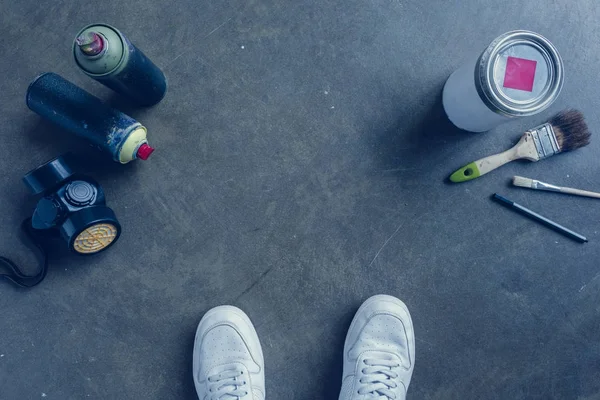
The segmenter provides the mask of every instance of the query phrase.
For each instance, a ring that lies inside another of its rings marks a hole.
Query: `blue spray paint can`
[[[118,30],[110,25],[102,24],[94,24],[86,27],[77,34],[73,47],[73,52],[76,63],[84,73],[108,87],[144,106],[152,106],[161,101],[165,94],[167,88],[166,79],[162,71]]]
[[[124,164],[138,158],[146,160],[154,150],[147,142],[147,130],[139,122],[117,110],[108,106],[96,97],[58,75],[54,73],[45,73],[36,78],[30,85],[27,91],[26,100],[27,106],[33,111],[70,132],[87,139],[102,149],[111,154],[113,160]]]

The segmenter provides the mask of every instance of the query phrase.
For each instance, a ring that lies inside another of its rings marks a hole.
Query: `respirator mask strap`
[[[22,222],[21,227],[22,231],[41,254],[39,271],[34,275],[30,275],[24,274],[20,268],[10,259],[0,256],[0,268],[5,267],[10,272],[6,273],[0,273],[0,277],[10,281],[21,287],[27,288],[35,286],[41,282],[46,277],[48,266],[48,259],[46,250],[42,244],[38,235],[33,230],[31,222],[31,218],[27,218]]]

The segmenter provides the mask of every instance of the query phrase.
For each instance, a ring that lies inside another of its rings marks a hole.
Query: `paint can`
[[[118,30],[110,25],[102,24],[94,24],[86,27],[77,34],[73,47],[73,52],[76,63],[84,73],[115,91],[132,99],[143,106],[152,106],[161,101],[165,94],[167,88],[166,79],[162,71]]]
[[[54,73],[45,73],[36,78],[30,85],[27,91],[26,98],[27,106],[33,111],[70,132],[87,139],[100,148],[111,154],[113,160],[124,164],[138,158],[146,160],[154,150],[147,142],[147,130],[139,122],[117,110],[106,105],[99,99],[77,86]]]
[[[505,33],[494,40],[481,55],[460,67],[448,78],[443,91],[443,106],[450,121],[459,128],[467,131],[480,132],[489,130],[516,117],[531,116],[544,110],[554,102],[562,89],[564,77],[562,60],[556,48],[544,37],[531,31],[519,30]]]

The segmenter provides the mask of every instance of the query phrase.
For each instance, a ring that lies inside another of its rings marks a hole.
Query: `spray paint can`
[[[556,48],[545,37],[533,32],[521,30],[506,33],[495,39],[481,54],[459,68],[448,78],[443,91],[443,105],[449,119],[460,129],[475,132],[481,132],[489,130],[516,117],[530,116],[539,113],[548,107],[556,100],[563,86],[563,62]]]
[[[147,142],[147,129],[136,120],[106,105],[99,99],[58,75],[53,73],[45,73],[36,78],[30,85],[27,91],[26,100],[27,106],[33,111],[44,117],[68,131],[87,139],[112,155],[113,160],[124,164],[138,158],[146,160],[154,150]]]
[[[110,25],[102,24],[94,24],[86,27],[77,34],[73,47],[74,58],[78,66],[89,76],[115,91],[132,99],[143,106],[152,106],[161,101],[165,94],[167,88],[166,79],[162,71],[119,31]]]

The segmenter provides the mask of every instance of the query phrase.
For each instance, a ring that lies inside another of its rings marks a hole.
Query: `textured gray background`
[[[409,394],[410,399],[600,399],[600,289],[598,201],[510,188],[507,181],[514,174],[600,191],[597,136],[587,148],[538,163],[515,163],[469,184],[451,185],[444,181],[453,170],[477,158],[509,147],[524,129],[535,126],[560,108],[577,107],[585,113],[592,131],[598,131],[599,8],[595,0],[461,1],[332,0],[105,1],[99,6],[64,0],[51,2],[3,0],[0,6],[0,155],[0,253],[32,266],[34,259],[17,234],[20,221],[30,213],[35,203],[19,179],[26,171],[69,149],[89,160],[88,171],[100,181],[124,228],[122,237],[111,250],[90,259],[54,254],[48,279],[34,290],[20,290],[0,281],[0,399],[195,399],[190,362],[195,328],[205,310],[226,303],[242,307],[254,321],[265,349],[268,399],[336,399],[339,392],[343,340],[354,311],[367,296],[383,292],[403,299],[412,311],[417,337],[417,363]],[[538,116],[512,122],[484,135],[462,133],[445,122],[439,104],[443,82],[455,68],[501,33],[514,29],[530,29],[546,35],[560,50],[566,66],[565,89],[556,104]],[[156,151],[150,160],[121,167],[28,111],[23,101],[27,85],[39,72],[54,71],[133,115],[148,127]],[[167,73],[170,89],[164,101],[152,109],[135,109],[77,70],[70,56],[71,39],[79,28],[95,21],[116,25]],[[492,192],[500,192],[589,236],[590,244],[579,245],[488,200]]]

